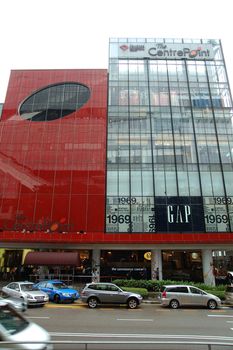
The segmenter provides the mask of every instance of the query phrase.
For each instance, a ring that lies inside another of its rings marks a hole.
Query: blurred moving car
[[[17,311],[24,312],[27,310],[27,300],[26,302],[24,298],[16,298],[12,297],[2,294],[0,297],[0,304],[5,303],[7,303],[14,307]]]
[[[46,342],[52,341],[47,331],[38,325],[26,319],[22,314],[17,312],[12,306],[7,303],[0,303],[0,349],[6,348],[5,349],[9,348],[29,350],[52,350],[53,346],[50,344],[46,344]],[[20,344],[8,345],[1,344],[2,341],[7,341],[20,342]],[[30,343],[26,344],[22,343],[25,341],[28,342],[28,341],[41,342],[37,344]]]
[[[27,301],[28,305],[32,306],[33,305],[38,305],[42,306],[46,304],[49,300],[49,299],[48,295],[44,292],[35,287],[33,283],[31,282],[23,281],[25,282],[12,282],[2,288],[2,292],[9,296],[11,296],[17,298],[21,298]]]
[[[227,285],[225,289],[225,295],[224,293],[225,299],[225,303],[229,305],[233,305],[233,284],[231,285]]]
[[[87,303],[90,308],[96,308],[100,304],[125,304],[131,309],[135,309],[142,301],[142,295],[125,291],[124,291],[116,285],[111,283],[105,283],[88,283],[84,288],[81,293],[81,300]]]
[[[176,309],[182,306],[200,306],[207,307],[210,309],[215,309],[221,305],[221,300],[216,296],[208,293],[200,289],[193,286],[187,285],[166,285],[162,287],[162,291],[160,295],[161,306],[168,306],[174,309]]]
[[[53,301],[57,303],[62,302],[73,302],[79,298],[80,296],[78,291],[66,285],[63,281],[57,280],[45,280],[35,284],[35,287],[47,293],[49,297],[49,300]]]

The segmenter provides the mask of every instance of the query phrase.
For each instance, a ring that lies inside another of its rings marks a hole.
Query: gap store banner
[[[230,228],[233,224],[233,198],[213,197],[206,197],[202,200],[201,196],[191,197],[155,197],[155,202],[152,197],[147,197],[143,199],[134,197],[116,197],[108,200],[106,222],[106,228],[107,232],[168,232],[229,232]]]

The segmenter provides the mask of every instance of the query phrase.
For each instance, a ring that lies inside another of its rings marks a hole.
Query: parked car
[[[53,301],[57,303],[62,302],[73,302],[79,298],[80,297],[79,292],[75,289],[71,288],[64,283],[63,281],[57,280],[47,280],[39,282],[34,286],[39,289],[47,293],[49,297],[49,300]]]
[[[225,289],[225,295],[224,293],[225,299],[225,303],[231,305],[233,305],[233,284],[231,285],[227,285]]]
[[[25,318],[22,314],[16,311],[12,306],[7,303],[2,302],[0,305],[0,348],[3,349],[9,349],[9,348],[29,350],[52,350],[53,348],[52,344],[45,344],[51,340],[49,333],[45,329]],[[20,342],[20,344],[15,344],[11,346],[7,345],[1,344],[2,341]],[[28,342],[28,341],[41,342],[37,344],[30,343],[26,344],[22,343],[25,341]]]
[[[38,305],[42,306],[46,304],[49,300],[49,299],[48,295],[37,288],[36,288],[32,282],[25,281],[23,282],[12,282],[2,288],[2,292],[9,296],[11,296],[17,298],[21,298],[27,301],[28,305],[32,306],[33,305]]]
[[[96,308],[98,304],[125,304],[131,309],[135,309],[142,301],[142,295],[125,291],[124,291],[116,285],[111,283],[88,283],[84,288],[81,293],[81,300],[87,303],[90,308]]]
[[[193,286],[187,285],[165,285],[162,289],[160,296],[161,306],[168,306],[174,309],[176,309],[182,306],[202,306],[207,307],[210,309],[215,309],[221,305],[221,300],[216,296],[208,293],[200,289]]]
[[[7,303],[14,307],[17,311],[24,312],[27,310],[27,300],[26,302],[24,298],[16,298],[12,297],[2,294],[0,297],[0,304],[5,303]]]

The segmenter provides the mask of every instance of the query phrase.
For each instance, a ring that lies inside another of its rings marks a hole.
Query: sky
[[[10,71],[16,69],[83,69],[90,68],[108,69],[108,48],[109,38],[127,37],[134,38],[168,38],[221,39],[230,84],[233,90],[233,57],[232,28],[232,9],[230,0],[102,0],[1,0],[0,5],[0,102],[4,102]]]

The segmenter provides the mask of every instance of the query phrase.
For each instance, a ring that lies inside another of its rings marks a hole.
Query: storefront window
[[[151,279],[151,266],[150,268],[151,262],[145,256],[146,251],[130,250],[125,251],[123,250],[102,250],[101,253],[101,264],[100,269],[101,277],[101,281],[106,281],[120,278],[135,279]]]

